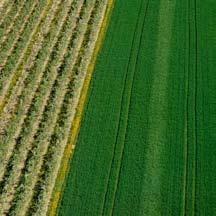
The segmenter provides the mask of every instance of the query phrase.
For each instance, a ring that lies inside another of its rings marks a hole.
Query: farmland
[[[212,216],[216,215],[216,86],[216,15],[216,2],[212,0],[79,0],[0,0],[0,216],[47,216],[94,216],[107,215],[125,216],[129,215],[142,216],[173,216],[183,215]]]
[[[12,1],[8,0],[0,2],[0,130],[0,215],[47,215],[53,190],[63,154],[71,132],[71,125],[73,121],[87,71],[99,33],[101,24],[107,7],[107,1],[90,0],[86,1],[82,0],[46,0]]]
[[[58,215],[144,215],[148,216],[169,215],[216,215],[216,190],[215,183],[216,145],[216,95],[215,91],[216,77],[215,69],[216,45],[215,40],[216,36],[215,23],[216,3],[212,1],[190,0],[169,1],[163,0],[149,1],[115,0],[103,46],[98,56],[76,144],[76,148],[70,162],[70,166],[58,210]]]

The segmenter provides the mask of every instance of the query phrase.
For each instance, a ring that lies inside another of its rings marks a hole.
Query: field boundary
[[[88,91],[90,84],[95,65],[97,57],[102,45],[107,28],[107,26],[112,9],[114,0],[108,0],[105,13],[101,24],[98,38],[97,38],[93,54],[89,65],[87,71],[80,97],[77,107],[75,116],[73,121],[72,124],[69,141],[66,147],[65,148],[58,175],[56,181],[54,190],[52,196],[48,213],[49,216],[53,216],[56,215],[56,210],[57,212],[59,202],[61,199],[61,191],[62,193],[65,178],[69,169],[69,165],[70,159],[71,158],[74,151],[77,136],[79,132],[82,115],[85,105],[86,100],[88,95]]]

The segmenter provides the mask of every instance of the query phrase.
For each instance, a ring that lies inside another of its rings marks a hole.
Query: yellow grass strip
[[[72,123],[71,134],[71,136],[67,145],[65,149],[63,157],[61,162],[61,166],[57,177],[55,186],[50,204],[50,208],[49,213],[50,216],[54,216],[56,212],[61,195],[62,188],[69,165],[69,161],[72,155],[73,151],[75,147],[76,139],[79,131],[82,114],[85,104],[91,79],[94,69],[97,57],[98,54],[102,45],[104,37],[107,27],[107,25],[112,8],[113,4],[113,0],[108,0],[107,4],[107,8],[102,22],[101,27],[99,34],[94,50],[91,61],[88,67],[82,90],[74,119]]]

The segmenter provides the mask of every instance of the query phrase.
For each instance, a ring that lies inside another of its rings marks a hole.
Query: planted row
[[[43,159],[43,155],[44,155],[49,144],[49,138],[51,134],[57,118],[61,105],[62,101],[64,97],[64,93],[66,90],[69,77],[67,77],[71,74],[71,70],[73,66],[73,59],[76,59],[75,52],[77,52],[74,47],[70,47],[71,51],[70,55],[65,59],[62,65],[59,69],[59,73],[58,78],[53,86],[52,92],[51,93],[50,98],[44,112],[37,132],[34,137],[33,145],[33,149],[29,152],[25,168],[23,171],[22,178],[17,191],[17,196],[16,205],[18,205],[17,210],[18,210],[22,204],[22,208],[24,203],[28,204],[29,200],[26,195],[33,194],[33,187],[37,180],[38,173],[42,164]],[[76,40],[73,39],[70,45],[77,45]],[[57,83],[61,83],[61,87],[60,89]],[[28,175],[28,179],[24,176]],[[19,186],[26,185],[23,187]],[[83,19],[85,22],[86,23],[85,19]],[[88,5],[91,6],[91,4]]]
[[[13,71],[15,78],[10,82],[7,90],[2,95],[2,112],[0,115],[0,135],[1,139],[0,144],[1,151],[0,156],[1,165],[0,176],[0,214],[19,215],[29,214],[30,215],[45,215],[47,211],[55,180],[51,176],[57,176],[59,166],[62,155],[67,142],[69,132],[84,80],[98,34],[100,25],[105,9],[106,1],[92,0],[88,1],[68,0],[61,5],[61,0],[53,2],[50,0],[41,14],[38,18],[37,24],[26,45],[22,54]],[[55,134],[61,126],[65,133],[60,132],[58,136],[64,138],[59,142],[63,145],[61,146],[54,142]],[[46,176],[42,175],[46,166],[50,167],[55,166],[54,172],[49,171]],[[57,154],[59,160],[54,160],[53,156]],[[6,61],[4,66],[2,72],[8,66]],[[29,11],[29,18],[25,17],[26,22],[31,17]],[[37,190],[38,186],[45,191]],[[49,155],[53,157],[48,161]],[[39,197],[35,197],[38,193]]]
[[[50,20],[48,16],[45,23],[44,24],[45,24],[42,31],[42,29],[38,29],[38,31],[34,33],[42,36],[38,37],[34,44],[32,52],[29,55],[26,63],[23,63],[21,72],[26,76],[21,76],[19,80],[16,84],[18,84],[12,89],[13,93],[9,99],[8,103],[4,108],[3,112],[0,118],[1,126],[1,139],[0,146],[1,148],[0,159],[3,165],[7,160],[8,154],[10,154],[13,147],[14,146],[10,147],[10,142],[9,142],[13,137],[14,135],[16,138],[16,134],[14,130],[12,130],[13,128],[7,126],[12,122],[13,120],[15,124],[15,120],[18,115],[18,113],[16,113],[17,107],[18,102],[22,103],[21,93],[22,93],[23,88],[25,85],[24,81],[29,82],[26,78],[30,72],[30,70],[35,64],[34,58],[35,59],[39,53],[35,51],[39,51],[40,50],[42,45],[41,38],[43,39],[47,30],[47,27],[49,31],[50,25]],[[49,13],[54,17],[56,13],[56,9]],[[56,8],[56,4],[55,3],[52,7],[52,8]],[[15,118],[11,119],[9,119],[13,116]],[[1,176],[2,176],[2,172],[1,170],[0,175]],[[2,164],[1,169],[4,167]],[[57,2],[59,6],[59,1],[57,1]],[[45,33],[39,33],[41,31]],[[5,128],[9,128],[7,129],[5,131]]]
[[[39,3],[37,8],[29,19],[28,24],[23,32],[20,36],[19,39],[19,43],[17,43],[15,47],[4,68],[3,67],[1,71],[0,84],[0,111],[1,113],[3,109],[12,91],[12,90],[21,74],[24,67],[24,66],[28,60],[32,52],[36,51],[32,50],[35,43],[36,38],[39,36],[38,34],[40,30],[41,26],[46,18],[51,6],[53,1],[51,0],[46,1],[42,0],[39,0]]]
[[[12,22],[7,34],[3,35],[2,39],[0,42],[0,47],[1,51],[0,56],[0,63],[1,67],[0,70],[1,72],[6,65],[7,64],[10,57],[13,54],[14,50],[19,42],[20,38],[22,34],[29,22],[29,20],[35,11],[36,9],[37,11],[38,2],[36,1],[32,2],[34,3],[28,4],[26,5],[29,7],[27,7],[25,11],[22,11],[23,15],[21,18],[19,14],[19,20],[18,18],[19,23],[15,22],[16,23]],[[30,3],[31,1],[27,2]],[[13,32],[12,30],[13,28]]]
[[[21,185],[25,185],[26,187],[24,195],[20,192],[25,188],[21,187],[21,191],[18,189],[18,197],[23,197],[19,203],[23,206],[23,199],[26,199],[26,195],[33,191],[34,183],[31,183],[38,181],[36,177],[39,171],[43,161],[43,155],[50,144],[50,137],[54,128],[53,126],[57,120],[60,109],[62,106],[63,99],[65,94],[67,90],[67,83],[74,82],[75,75],[77,71],[72,70],[74,66],[70,64],[72,55],[68,60],[66,65],[63,67],[62,72],[56,82],[49,101],[44,114],[43,113],[43,118],[38,131],[35,138],[34,145],[34,149],[30,153],[28,157],[27,162],[25,173],[23,177],[23,181]],[[91,6],[93,2],[89,2],[89,6]],[[24,176],[29,176],[25,179]],[[65,75],[63,72],[65,69]],[[42,211],[41,213],[46,214]],[[87,22],[83,19],[85,23]],[[49,200],[46,200],[46,204],[47,202]],[[32,212],[28,214],[32,214]],[[37,214],[41,215],[40,213]],[[79,61],[79,59],[76,60]]]
[[[85,39],[81,47],[86,47],[79,54],[79,58],[77,59],[77,63],[73,70],[76,75],[70,82],[67,89],[61,109],[54,131],[51,136],[50,141],[49,147],[45,156],[43,164],[40,171],[40,175],[34,190],[34,196],[31,203],[31,207],[29,212],[33,212],[37,215],[42,215],[43,212],[47,212],[53,189],[54,189],[55,181],[59,170],[61,162],[66,145],[70,140],[71,123],[73,122],[74,117],[78,103],[86,74],[91,58],[98,35],[103,17],[105,12],[106,6],[106,1],[99,1],[95,4],[99,4],[94,10],[94,15],[89,22],[89,28],[86,32]]]
[[[43,100],[47,97],[45,97],[44,96],[45,91],[46,93],[47,87],[47,82],[49,83],[52,78],[54,74],[53,74],[55,67],[55,63],[57,59],[52,59],[50,67],[52,68],[51,72],[48,68],[46,72],[47,73],[48,77],[43,77],[43,81],[41,85],[42,85],[39,97],[36,97],[35,102],[34,100],[35,104],[34,103],[33,108],[35,108],[34,105],[37,104],[38,106],[37,99],[41,100],[44,104],[42,107],[44,106],[45,105],[46,101]],[[63,50],[61,52],[65,53],[66,51],[67,46],[65,47],[61,45],[64,44],[64,41],[67,41],[68,34],[65,35],[63,30],[62,34],[64,35],[64,36],[59,44],[59,48],[62,49],[63,47]],[[70,22],[66,24],[70,24],[66,27],[68,27],[68,33],[72,34],[73,30],[73,28],[71,28],[73,25],[73,19],[75,18],[72,12],[71,17],[71,19],[69,19]],[[32,129],[34,131],[35,121],[31,118],[27,120],[31,120],[29,122],[33,128],[31,126],[30,128],[27,126],[28,129],[31,129],[30,132],[30,137],[28,138],[33,138],[32,136]],[[27,137],[23,138],[24,142],[24,143],[22,144],[27,145],[31,144],[31,142],[32,141],[24,139]],[[34,118],[38,116],[31,115],[35,111],[31,110],[30,113],[30,117]],[[15,172],[14,175],[17,175],[17,171],[15,168]],[[23,156],[24,152],[22,151],[21,150],[22,157],[23,159]],[[17,155],[17,160],[19,160],[19,156],[21,155]],[[57,67],[55,72],[56,74],[57,76]],[[80,3],[79,1],[78,8],[80,7]],[[24,134],[28,137],[29,135],[29,134]],[[79,28],[83,27],[82,26],[81,24]],[[18,163],[14,163],[15,166]],[[18,166],[19,168],[20,166],[20,162]],[[7,187],[10,189],[11,191],[11,187]],[[78,20],[80,19],[78,15]],[[41,108],[41,106],[36,108]],[[26,125],[23,127],[26,128]],[[14,179],[12,176],[11,179]],[[65,8],[69,8],[71,7],[67,7]],[[48,87],[48,91],[49,93],[49,89]],[[25,150],[25,146],[24,149],[22,150]],[[76,14],[79,15],[79,14],[80,13]],[[59,54],[62,55],[62,53]],[[74,58],[76,57],[74,56],[73,56]],[[38,120],[38,118],[35,119]],[[25,129],[24,132],[26,132]],[[9,194],[11,194],[10,191]],[[37,125],[37,120],[36,123]],[[19,145],[20,147],[20,142]],[[70,37],[69,38],[70,40]],[[68,41],[69,43],[69,40]]]
[[[31,6],[32,2],[30,1],[26,2],[26,0],[24,0],[19,4],[21,5],[17,4],[19,5],[16,4],[16,8],[17,8],[16,12],[11,21],[7,26],[4,26],[7,28],[3,29],[3,31],[0,40],[0,47],[2,47],[2,44],[7,40],[8,36],[11,32],[12,30],[13,32],[17,31],[15,30],[20,28],[19,24],[22,23],[25,16],[29,9],[29,4],[28,6],[29,2]],[[28,10],[25,10],[26,9]]]
[[[9,23],[11,22],[4,21],[9,19],[9,20],[13,18],[14,10],[16,10],[16,5],[13,0],[8,0],[6,4],[6,0],[2,0],[0,4],[1,4],[0,7],[0,24],[1,28],[2,26],[6,26],[8,25],[4,23]]]
[[[4,173],[5,166],[7,165],[8,160],[12,154],[14,146],[14,143],[17,138],[21,128],[19,126],[24,121],[25,115],[25,109],[27,113],[29,105],[25,103],[25,98],[29,99],[29,97],[33,98],[35,92],[31,93],[33,87],[27,84],[31,84],[32,78],[31,76],[36,74],[33,71],[36,69],[40,71],[43,67],[45,67],[47,63],[46,58],[48,58],[47,53],[45,48],[49,49],[53,47],[52,41],[50,41],[50,34],[48,34],[54,17],[57,19],[61,17],[56,16],[58,11],[60,8],[60,4],[61,0],[59,0],[54,4],[50,10],[50,13],[45,22],[42,29],[40,29],[40,33],[41,37],[38,37],[33,50],[32,55],[29,56],[29,61],[24,65],[23,74],[19,81],[15,87],[13,93],[9,99],[8,103],[4,109],[5,113],[1,116],[0,120],[1,124],[0,129],[1,127],[1,140],[0,145],[1,149],[0,158],[2,165],[0,169],[0,181]],[[60,28],[53,28],[51,40],[55,38],[56,32],[58,35],[61,30],[61,18],[60,21]],[[45,38],[51,43],[47,43],[48,46],[42,49],[42,43]],[[38,60],[36,63],[34,60],[37,56]],[[38,49],[38,54],[33,53]],[[53,26],[55,23],[53,21]],[[28,91],[30,87],[30,92]]]

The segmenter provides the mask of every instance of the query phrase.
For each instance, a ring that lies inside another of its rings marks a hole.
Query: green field
[[[216,2],[212,0],[203,1],[199,0],[154,0],[115,0],[106,35],[103,45],[98,57],[89,92],[74,155],[73,155],[58,210],[59,215],[86,215],[90,216],[107,215],[144,215],[148,216],[189,215],[212,216],[216,215],[216,109],[216,31],[215,27],[216,19]]]

